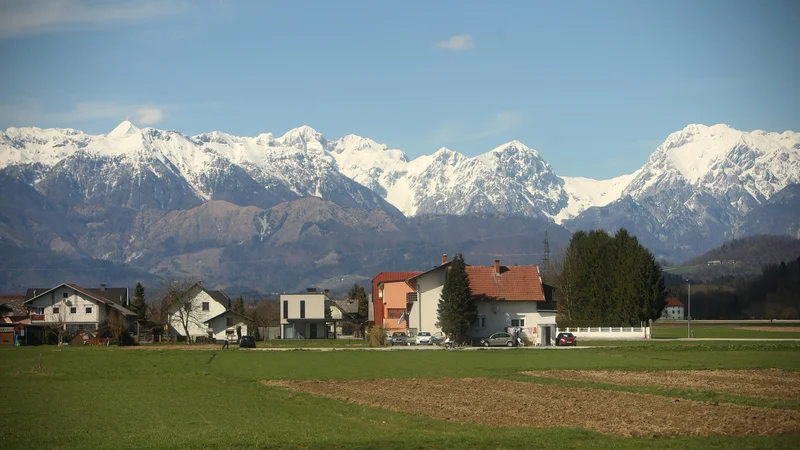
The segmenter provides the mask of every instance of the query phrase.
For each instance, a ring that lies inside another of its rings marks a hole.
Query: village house
[[[168,310],[168,320],[170,332],[180,340],[185,340],[188,334],[194,341],[198,338],[237,341],[239,337],[248,334],[248,327],[246,318],[231,309],[231,299],[220,290],[207,290],[203,287],[201,282],[197,282],[182,293],[178,299],[171,301]]]
[[[24,302],[30,313],[30,324],[45,326],[49,328],[61,328],[65,330],[67,335],[97,332],[101,326],[107,323],[113,313],[119,314],[127,320],[128,332],[136,333],[136,313],[131,306],[127,288],[107,288],[105,284],[98,288],[84,288],[77,285],[64,283],[52,288],[31,288],[27,291]]]
[[[662,312],[661,319],[671,319],[682,320],[685,318],[684,313],[684,305],[681,301],[676,298],[668,298],[666,301],[666,306]]]
[[[321,339],[336,338],[336,327],[329,333],[329,327],[338,321],[332,317],[332,304],[327,291],[320,292],[316,289],[310,288],[304,293],[280,294],[281,324],[283,339]]]
[[[469,331],[473,338],[485,337],[500,331],[519,332],[521,337],[529,339],[534,345],[551,345],[556,330],[554,289],[543,284],[537,266],[502,266],[499,260],[495,260],[493,266],[465,266],[479,316]],[[405,281],[414,294],[409,295],[408,328],[412,335],[419,331],[435,333],[444,331],[436,326],[438,319],[438,305],[450,264],[446,255],[442,255],[441,264],[427,271],[413,276]]]
[[[372,280],[373,292],[372,296],[374,308],[374,325],[383,327],[389,333],[397,331],[407,332],[408,324],[407,316],[408,308],[415,299],[416,293],[405,281],[410,278],[418,275],[422,272],[381,272]]]

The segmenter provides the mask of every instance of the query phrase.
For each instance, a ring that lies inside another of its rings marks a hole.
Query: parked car
[[[240,349],[241,348],[256,348],[256,344],[255,340],[253,336],[242,336],[242,337],[239,342]]]
[[[416,338],[416,345],[427,345],[432,344],[432,336],[430,332],[426,332],[422,331],[417,333]]]
[[[571,333],[565,333],[559,333],[556,338],[555,343],[556,346],[577,346],[577,339],[575,335]]]
[[[481,340],[480,345],[485,347],[496,346],[503,346],[512,347],[515,345],[513,337],[509,333],[503,332],[499,332],[493,334],[487,338]]]
[[[430,340],[432,345],[438,345],[444,342],[446,338],[443,332],[437,332],[432,335]]]
[[[409,340],[408,342],[408,337],[405,332],[394,332],[391,338],[391,342],[390,342],[392,346],[397,345],[410,345]]]

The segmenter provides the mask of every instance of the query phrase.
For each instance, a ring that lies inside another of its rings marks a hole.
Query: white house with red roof
[[[684,311],[684,305],[681,301],[676,298],[667,298],[666,305],[662,313],[661,319],[673,319],[682,320],[685,318]]]
[[[129,325],[129,331],[135,332],[135,325],[136,313],[129,309],[130,305],[127,288],[106,288],[104,284],[99,289],[85,288],[74,284],[64,283],[52,288],[29,289],[24,304],[30,312],[31,323],[36,325],[53,326],[63,326],[69,334],[80,332],[94,332],[103,324],[107,322],[112,313],[119,313],[127,318]]]
[[[478,318],[470,330],[472,338],[487,337],[496,332],[518,332],[538,345],[551,345],[556,329],[556,314],[553,288],[543,285],[537,266],[504,266],[496,259],[493,266],[477,266],[467,265],[466,270],[477,308]],[[433,333],[443,331],[435,325],[438,320],[438,305],[450,262],[444,254],[441,264],[429,270],[408,279],[407,283],[417,293],[409,307],[409,329],[413,334],[417,331],[428,331]]]

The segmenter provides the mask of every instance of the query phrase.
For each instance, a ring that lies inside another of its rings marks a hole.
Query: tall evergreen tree
[[[147,306],[145,296],[145,292],[144,288],[140,282],[137,282],[134,292],[134,299],[133,304],[136,309],[137,315],[137,320],[146,320],[147,314]]]
[[[446,334],[453,333],[457,343],[464,343],[469,338],[469,328],[477,318],[477,309],[473,297],[462,253],[458,254],[452,261],[447,271],[445,281],[438,305],[438,325]]]
[[[641,245],[635,237],[622,228],[612,237],[602,230],[595,230],[588,233],[581,231],[575,233],[566,252],[560,273],[556,278],[559,286],[568,286],[567,301],[563,306],[559,305],[558,322],[575,326],[603,325],[608,326],[635,325],[659,317],[664,307],[667,293],[660,267],[651,252]]]
[[[358,315],[360,319],[366,320],[368,317],[368,301],[365,288],[357,283],[352,286],[348,292],[348,299],[352,300],[357,302],[358,306]]]

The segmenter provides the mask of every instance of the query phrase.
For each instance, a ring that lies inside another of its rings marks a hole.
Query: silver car
[[[416,338],[416,345],[428,345],[432,343],[432,336],[430,332],[429,332],[422,331],[417,333]]]
[[[485,347],[496,346],[503,346],[512,347],[515,345],[513,337],[509,333],[503,332],[499,332],[493,334],[487,338],[481,340],[480,345]]]

